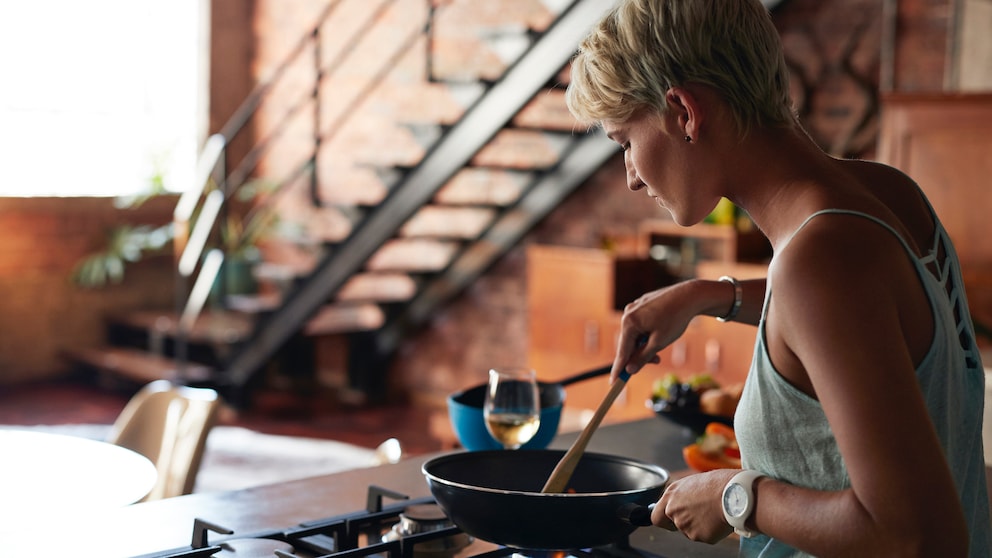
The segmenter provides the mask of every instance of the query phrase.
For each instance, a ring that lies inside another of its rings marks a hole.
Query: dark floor
[[[373,449],[386,439],[394,437],[398,439],[406,456],[441,450],[441,443],[431,435],[431,412],[406,405],[348,406],[333,402],[324,395],[303,396],[282,392],[267,392],[256,397],[250,408],[242,410],[226,407],[221,413],[220,424],[240,426],[266,433],[332,439]],[[77,424],[94,423],[111,425],[136,388],[100,386],[98,381],[76,378],[49,382],[0,387],[0,424],[28,425]]]

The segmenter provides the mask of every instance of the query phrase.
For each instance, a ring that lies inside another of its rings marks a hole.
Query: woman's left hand
[[[654,525],[670,530],[678,530],[691,540],[713,544],[728,536],[733,530],[726,522],[722,510],[721,502],[723,488],[738,470],[730,469],[721,469],[704,473],[693,474],[678,480],[670,482],[654,509],[651,516]]]

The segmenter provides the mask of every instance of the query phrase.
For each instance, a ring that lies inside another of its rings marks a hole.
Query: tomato
[[[717,422],[710,422],[705,429],[705,434],[710,436],[715,435],[724,437],[729,442],[723,449],[724,454],[732,458],[741,459],[740,450],[736,440],[736,436],[733,428],[725,424]]]
[[[713,422],[707,425],[705,432],[698,442],[683,448],[683,458],[691,468],[701,472],[724,468],[741,468],[740,453],[733,429],[725,424]]]
[[[736,436],[733,428],[725,424],[718,422],[710,422],[705,429],[705,435],[721,435],[730,440],[736,442]]]

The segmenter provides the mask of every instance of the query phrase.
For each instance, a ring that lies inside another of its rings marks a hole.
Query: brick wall
[[[105,247],[107,231],[117,222],[143,223],[168,222],[174,201],[162,199],[132,211],[117,211],[108,198],[0,198],[0,291],[3,295],[0,305],[0,384],[46,379],[65,373],[69,369],[59,353],[66,348],[94,346],[104,342],[103,319],[111,313],[131,309],[167,307],[172,304],[172,285],[171,256],[154,257],[127,268],[123,284],[103,289],[89,290],[79,288],[70,281],[71,272],[81,257]]]

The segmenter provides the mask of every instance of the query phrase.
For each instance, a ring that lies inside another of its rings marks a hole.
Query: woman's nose
[[[637,174],[635,170],[629,170],[627,173],[627,185],[630,190],[635,192],[643,188],[644,184]]]
[[[639,177],[634,167],[629,160],[630,154],[629,156],[630,151],[628,149],[624,154],[624,160],[626,171],[627,185],[630,190],[635,192],[644,187],[644,183]]]

